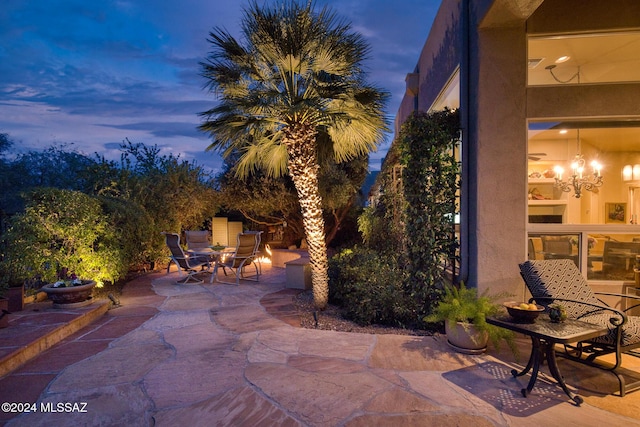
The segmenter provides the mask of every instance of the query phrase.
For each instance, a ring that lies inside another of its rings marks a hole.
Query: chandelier
[[[591,162],[592,173],[585,173],[585,166],[586,162],[580,152],[580,139],[578,130],[577,138],[578,142],[578,153],[571,164],[571,173],[567,180],[563,180],[564,169],[559,166],[554,167],[555,177],[555,186],[564,192],[569,192],[574,191],[574,197],[580,198],[583,190],[592,191],[603,185],[603,178],[601,174],[602,166],[595,160]]]

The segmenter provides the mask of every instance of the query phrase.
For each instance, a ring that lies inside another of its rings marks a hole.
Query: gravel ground
[[[311,291],[305,291],[297,295],[294,299],[294,303],[300,314],[302,328],[315,329],[374,334],[386,334],[409,335],[420,336],[433,335],[433,332],[424,330],[414,330],[378,325],[361,326],[344,318],[339,307],[329,304],[325,310],[317,312],[313,304],[313,297]]]

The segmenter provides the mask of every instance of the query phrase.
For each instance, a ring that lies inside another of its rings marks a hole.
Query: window
[[[640,32],[620,32],[618,33],[602,33],[573,35],[528,37],[528,86],[543,85],[586,84],[620,82],[640,82]]]
[[[614,121],[592,121],[537,122],[529,124],[528,149],[528,186],[527,190],[529,223],[591,224],[614,224],[621,225],[636,222],[640,207],[635,189],[640,181],[627,180],[624,174],[625,168],[633,170],[634,165],[640,165],[640,120]],[[577,155],[581,155],[585,161],[583,176],[591,175],[591,182],[594,182],[592,161],[596,161],[600,164],[599,174],[602,179],[601,185],[590,190],[583,186],[578,198],[576,188],[570,185],[563,190],[556,185],[556,177],[560,176],[568,184],[572,173],[572,163]],[[623,207],[622,218],[618,215],[612,218],[610,210]],[[557,167],[561,167],[565,170],[559,176]]]

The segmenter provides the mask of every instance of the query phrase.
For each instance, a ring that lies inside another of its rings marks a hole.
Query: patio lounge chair
[[[569,359],[610,371],[617,377],[619,384],[620,396],[640,388],[640,380],[627,384],[620,371],[623,353],[640,356],[635,349],[640,348],[640,316],[628,316],[625,312],[639,304],[635,304],[623,311],[608,306],[599,299],[597,295],[629,298],[640,302],[640,297],[613,293],[593,292],[574,262],[568,259],[551,260],[527,261],[519,265],[521,274],[533,298],[539,304],[547,308],[549,304],[556,302],[565,307],[568,318],[595,324],[607,326],[609,330],[608,334],[588,341],[580,342],[574,346],[565,345],[565,352],[561,355]],[[612,363],[603,363],[601,356],[614,355],[616,360]]]
[[[221,283],[234,284],[239,285],[239,279],[246,280],[258,281],[261,274],[261,269],[258,264],[259,247],[261,239],[261,232],[248,232],[244,233],[238,233],[237,238],[237,245],[235,251],[225,256],[217,263],[217,267],[223,267],[225,275],[228,268],[235,276],[235,282],[220,281]],[[245,269],[252,265],[255,270],[255,274],[245,275]]]
[[[178,265],[178,271],[181,277],[184,271],[187,275],[186,278],[177,281],[176,283],[182,284],[193,283],[201,283],[204,281],[194,276],[200,272],[195,269],[201,267],[200,271],[204,269],[209,269],[210,265],[208,257],[196,257],[185,254],[180,244],[180,238],[178,234],[174,233],[164,233],[166,243],[171,252],[171,260]]]

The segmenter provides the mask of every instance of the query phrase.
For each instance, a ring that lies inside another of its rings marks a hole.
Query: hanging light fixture
[[[603,178],[601,174],[602,166],[595,160],[591,162],[592,173],[584,171],[586,163],[580,151],[580,137],[578,128],[577,133],[577,153],[571,165],[571,172],[567,180],[563,180],[564,169],[559,166],[554,167],[555,177],[555,186],[564,192],[569,192],[574,191],[574,197],[580,198],[583,190],[592,191],[603,185]]]
[[[640,164],[636,164],[632,165],[625,165],[622,170],[622,177],[623,181],[627,182],[630,181],[636,181],[640,180]]]

